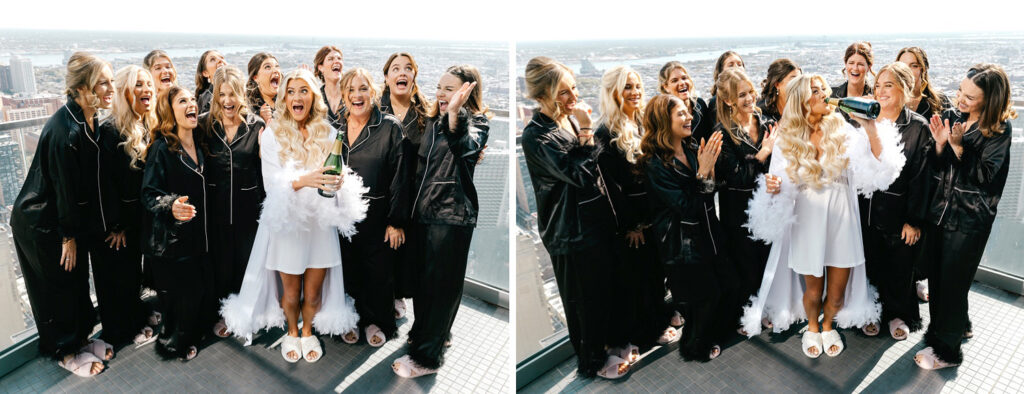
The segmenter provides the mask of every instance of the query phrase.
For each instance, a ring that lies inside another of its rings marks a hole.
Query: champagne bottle
[[[877,101],[858,97],[848,97],[844,98],[828,98],[826,103],[837,106],[841,110],[851,115],[866,119],[876,119],[879,115],[881,109],[880,105]]]
[[[336,139],[333,144],[331,152],[325,161],[323,167],[333,166],[333,168],[324,171],[324,174],[333,175],[337,176],[341,174],[343,162],[342,161],[342,150],[344,134],[339,132]],[[328,198],[332,198],[337,194],[334,192],[328,192],[318,188],[318,193],[322,196]]]

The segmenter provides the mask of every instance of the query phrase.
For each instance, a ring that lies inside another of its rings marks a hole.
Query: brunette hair
[[[684,102],[676,96],[668,94],[658,94],[647,103],[643,116],[643,126],[646,131],[641,140],[640,145],[641,154],[638,163],[641,168],[646,168],[650,160],[656,157],[668,165],[672,165],[672,161],[675,151],[671,143],[672,131],[672,114],[680,105],[689,113]]]
[[[157,140],[161,137],[165,139],[169,150],[173,153],[180,153],[181,143],[177,133],[177,124],[173,106],[173,100],[179,93],[184,92],[190,95],[193,93],[177,85],[172,85],[170,88],[159,94],[156,107],[157,121],[156,126],[150,129],[149,141],[146,148],[147,156],[150,149]],[[199,137],[194,134],[194,141],[200,141]]]
[[[572,115],[569,113],[563,113],[563,109],[559,107],[555,99],[557,95],[560,82],[567,78],[574,78],[572,71],[567,66],[548,57],[540,56],[531,59],[526,66],[525,73],[525,79],[528,97],[538,102],[541,108],[553,114],[556,122],[561,115]]]
[[[692,112],[696,101],[696,85],[685,66],[681,62],[675,61],[669,61],[663,65],[659,72],[659,92],[665,94],[673,94],[665,90],[664,85],[668,82],[672,72],[677,69],[681,70],[691,82],[691,88],[686,104],[691,113]]]
[[[404,52],[397,52],[390,55],[383,67],[383,74],[386,80],[393,62],[400,57],[407,57],[413,70],[413,77],[411,83],[412,87],[410,95],[411,107],[418,115],[417,122],[418,127],[422,129],[425,123],[425,118],[433,111],[428,107],[432,104],[422,93],[416,80],[419,68],[414,58],[410,53]],[[390,88],[385,81],[384,88],[381,97],[390,95]]]
[[[475,82],[477,83],[470,92],[464,105],[467,110],[472,114],[483,114],[489,119],[493,116],[488,106],[484,104],[482,97],[482,85],[481,76],[478,70],[474,66],[468,65],[455,65],[449,67],[445,72],[454,76],[464,83],[470,83]],[[435,116],[439,115],[439,104],[435,101],[431,110],[431,115]]]
[[[766,77],[761,84],[761,92],[760,94],[764,101],[765,107],[770,111],[776,111],[780,90],[775,86],[781,82],[794,70],[802,71],[798,65],[793,61],[787,58],[782,58],[772,62],[769,66]]]
[[[252,56],[247,64],[248,78],[246,85],[247,94],[247,98],[250,105],[262,106],[265,102],[261,94],[258,84],[255,80],[255,76],[258,74],[260,67],[265,60],[271,58],[277,60],[275,56],[267,52],[259,52]]]
[[[852,43],[845,51],[843,59],[844,65],[842,72],[845,76],[846,71],[845,64],[848,60],[848,59],[854,55],[860,55],[865,58],[867,65],[868,71],[872,76],[876,76],[875,72],[872,70],[873,62],[873,52],[871,43],[866,41]]]
[[[925,98],[934,112],[938,113],[943,110],[943,105],[942,94],[938,92],[930,82],[928,71],[930,67],[929,61],[925,51],[917,46],[913,47],[907,47],[900,49],[896,57],[897,62],[906,53],[911,53],[922,68],[920,80],[922,96]]]
[[[171,67],[174,71],[174,77],[172,81],[173,86],[178,84],[177,77],[178,77],[176,69],[171,58],[165,51],[157,49],[150,52],[145,56],[143,60],[143,64],[147,70],[151,70],[152,67],[157,60],[161,58],[166,58]],[[156,85],[156,81],[154,79],[154,85]],[[156,78],[155,74],[153,77]]]
[[[319,65],[324,62],[331,52],[337,52],[344,57],[343,53],[341,49],[335,46],[328,45],[320,48],[317,52],[314,57],[313,64],[313,70],[314,76],[322,82],[326,83],[323,73],[319,69]]]
[[[199,60],[195,77],[196,78],[195,87],[195,96],[198,98],[202,91],[208,88],[211,84],[212,75],[209,80],[203,76],[203,72],[207,70],[205,64],[211,54],[215,53],[220,54],[217,50],[206,50],[201,56]]]
[[[728,50],[720,55],[716,61],[714,70],[713,71],[713,81],[717,81],[720,73],[724,70],[726,61],[729,59],[727,58],[734,56],[740,59],[741,67],[745,68],[745,64],[742,59],[740,55],[734,51]],[[713,83],[711,90],[711,95],[716,97],[717,91],[717,85]]]
[[[1016,119],[1018,113],[1013,109],[1010,97],[1010,84],[1002,67],[991,63],[979,63],[968,70],[967,77],[983,91],[983,107],[978,121],[979,129],[984,137],[991,137],[1004,132],[1003,123],[1010,119]]]

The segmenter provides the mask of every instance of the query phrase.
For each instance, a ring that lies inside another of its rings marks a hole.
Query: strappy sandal
[[[891,337],[896,340],[903,340],[907,339],[909,331],[908,325],[902,320],[898,318],[894,318],[893,320],[890,320],[888,324]],[[903,333],[901,335],[897,335],[897,330],[902,330]]]
[[[158,326],[162,321],[162,314],[159,312],[155,311],[149,316],[148,320],[148,324],[151,326]]]
[[[300,338],[295,336],[286,335],[281,342],[281,355],[288,363],[296,363],[299,359],[303,358],[303,353]],[[293,359],[288,354],[293,351],[297,356]]]
[[[818,358],[823,352],[823,343],[821,333],[816,332],[812,332],[808,330],[803,335],[801,339],[801,346],[804,354],[808,357],[814,359]],[[809,350],[816,348],[817,352],[812,354]]]
[[[348,344],[355,344],[359,342],[360,336],[357,328],[350,331],[342,335],[342,341]],[[410,341],[411,344],[411,338]]]
[[[603,378],[613,380],[622,378],[629,372],[629,362],[616,355],[609,355],[604,366],[597,373],[597,375]]]
[[[916,292],[919,299],[924,302],[929,302],[929,290],[928,281],[926,278],[925,280],[917,281],[916,284]]]
[[[386,343],[387,339],[383,332],[376,325],[372,324],[365,328],[367,337],[367,341],[370,346],[375,347],[381,347]],[[373,339],[377,339],[379,342],[375,344]]]
[[[414,378],[429,374],[433,374],[437,372],[437,370],[423,367],[412,361],[409,355],[404,355],[393,362],[392,367],[393,371],[399,376],[405,378]]]
[[[836,330],[832,330],[828,331],[825,331],[821,333],[823,348],[828,356],[833,357],[837,356],[843,351],[845,347],[842,341],[841,337]],[[834,346],[838,349],[834,352],[828,351]]]
[[[152,328],[148,326],[144,326],[140,331],[133,339],[133,342],[136,346],[136,348],[152,343],[157,339],[157,336]]]
[[[66,361],[57,361],[58,366],[65,369],[74,374],[83,377],[92,377],[103,371],[92,373],[92,368],[94,363],[103,363],[103,361],[90,352],[86,351],[82,351]]]
[[[198,354],[198,349],[194,346],[190,346],[188,351],[184,357],[180,359],[181,361],[186,362],[190,361],[196,358]]]
[[[219,320],[213,328],[213,331],[216,336],[220,338],[227,338],[232,334],[228,330],[224,319]]]
[[[407,313],[407,307],[405,303],[404,299],[395,299],[395,319],[401,319],[405,317]]]
[[[916,353],[914,357],[915,363],[921,368],[927,370],[934,370],[957,366],[960,365],[945,362],[938,358],[932,347],[927,347]]]
[[[78,352],[89,352],[99,358],[103,361],[110,361],[114,356],[113,346],[100,339],[93,339],[86,345],[81,348]]]
[[[309,363],[313,363],[319,360],[323,354],[319,339],[314,335],[306,337],[301,337],[299,341],[301,348],[304,353],[302,358]],[[311,359],[309,358],[309,354],[316,352],[316,356]]]
[[[678,328],[682,327],[685,323],[685,321],[682,317],[680,313],[676,310],[670,321],[670,325],[673,327]]]
[[[873,337],[878,335],[880,331],[877,323],[872,322],[868,324],[861,327],[863,334],[867,336]]]
[[[610,356],[614,356],[626,360],[630,364],[632,364],[639,360],[639,348],[635,345],[631,344],[627,344],[627,346],[623,348],[612,348],[608,349],[607,354]]]
[[[713,345],[709,353],[709,360],[712,360],[720,356],[722,351],[720,346],[718,345]]]
[[[667,345],[672,343],[678,340],[680,336],[676,329],[670,326],[665,329],[661,337],[656,341],[660,345]]]

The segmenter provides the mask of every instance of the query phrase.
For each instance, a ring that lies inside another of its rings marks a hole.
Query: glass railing
[[[488,284],[495,288],[508,292],[509,288],[509,234],[508,211],[511,200],[508,189],[508,181],[510,122],[507,110],[494,110],[495,115],[489,122],[490,130],[484,159],[475,167],[474,182],[480,206],[477,224],[472,239],[466,277]]]

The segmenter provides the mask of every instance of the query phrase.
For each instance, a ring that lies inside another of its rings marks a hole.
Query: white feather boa
[[[323,198],[312,188],[304,188],[297,191],[292,189],[291,183],[310,170],[297,168],[296,163],[290,160],[284,167],[264,174],[267,194],[259,220],[260,226],[266,226],[273,233],[313,230],[308,226],[316,226],[323,228],[334,226],[344,237],[350,237],[355,234],[355,225],[365,218],[368,207],[368,201],[362,197],[368,190],[363,184],[361,177],[347,167],[343,168],[343,184],[334,198]]]
[[[893,123],[886,121],[876,122],[877,134],[880,140],[882,151],[877,159],[873,155],[866,132],[862,129],[857,129],[847,123],[840,131],[847,135],[846,148],[846,154],[849,159],[850,181],[856,192],[866,197],[870,197],[873,192],[887,189],[898,177],[906,161],[903,151],[903,146],[899,132]]]

